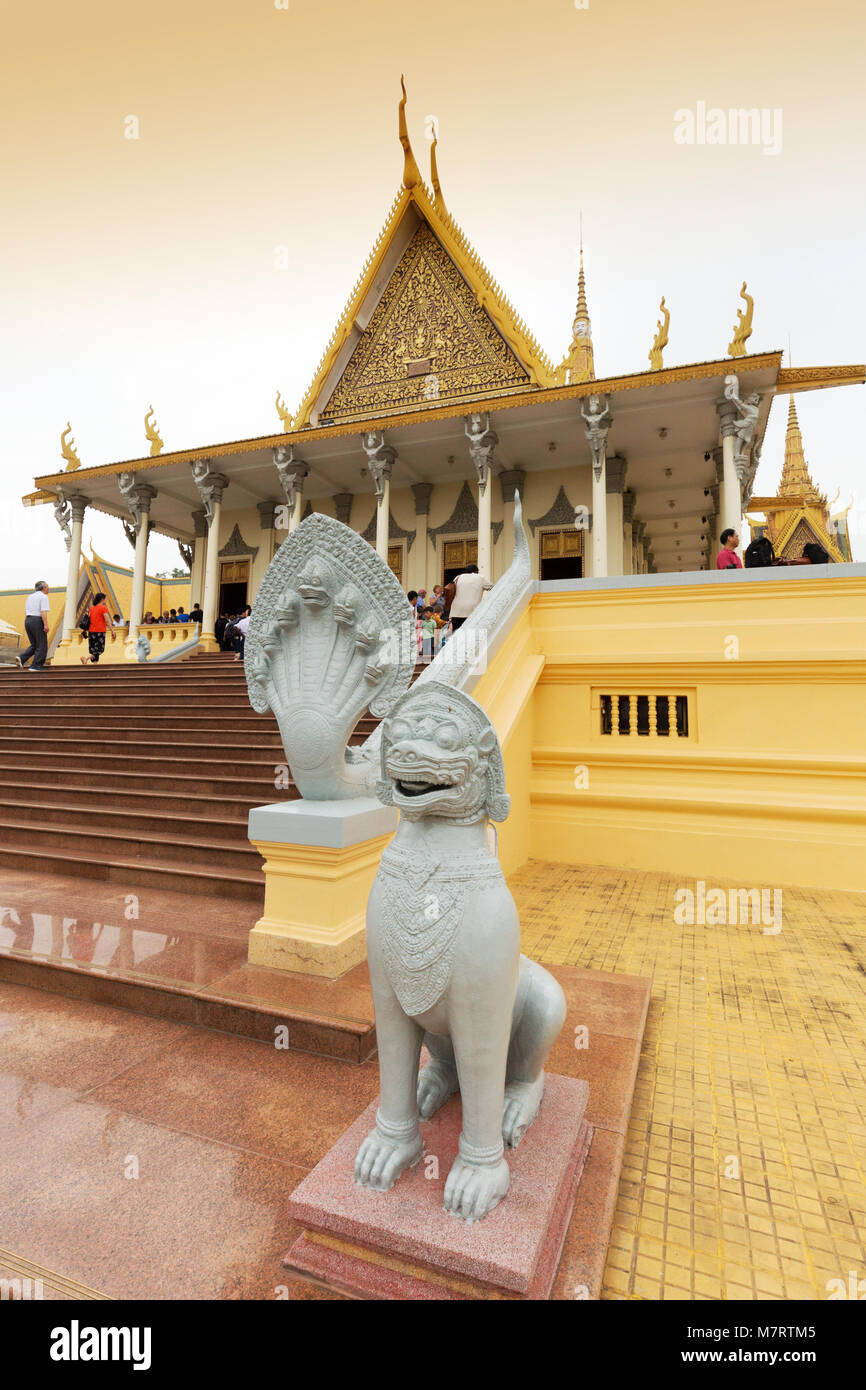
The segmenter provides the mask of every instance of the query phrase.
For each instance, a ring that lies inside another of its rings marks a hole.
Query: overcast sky
[[[276,431],[275,391],[296,407],[400,183],[403,163],[396,130],[400,71],[407,73],[409,129],[422,172],[427,170],[426,116],[438,117],[440,173],[448,206],[547,352],[558,362],[568,346],[575,299],[579,213],[582,209],[589,304],[599,376],[645,369],[662,293],[672,314],[665,366],[725,356],[745,277],[757,303],[750,352],[792,346],[795,366],[864,361],[862,264],[866,201],[862,153],[866,24],[861,3],[729,0],[723,8],[679,0],[510,3],[394,0],[254,0],[149,0],[146,6],[51,2],[16,9],[0,72],[7,147],[2,245],[4,303],[0,587],[28,587],[36,577],[65,582],[66,553],[50,508],[20,508],[35,475],[60,469],[59,435],[69,418],[84,466],[141,456],[146,450],[142,419],[152,403],[167,450]],[[817,484],[846,503],[854,493],[855,557],[866,561],[866,389],[851,387],[797,398],[807,457]],[[673,137],[700,104],[767,111],[766,139],[754,145],[680,144]],[[774,405],[756,491],[774,491],[781,468],[787,400]],[[130,564],[131,551],[117,521],[89,515],[84,534],[107,559]],[[175,544],[157,536],[150,545],[150,571],[180,563]],[[136,116],[140,138],[124,137]]]

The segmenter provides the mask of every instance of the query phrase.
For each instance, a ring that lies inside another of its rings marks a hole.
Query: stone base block
[[[375,1122],[377,1102],[373,1102],[294,1192],[289,1201],[290,1215],[304,1230],[284,1261],[295,1273],[360,1299],[547,1300],[550,1296],[594,1129],[584,1118],[590,1091],[587,1082],[550,1074],[538,1117],[517,1149],[506,1151],[512,1177],[510,1192],[499,1206],[479,1223],[467,1224],[443,1209],[444,1186],[457,1149],[462,1116],[459,1097],[452,1097],[431,1121],[422,1124],[426,1157],[387,1193],[372,1192],[354,1182],[353,1167],[358,1147]]]
[[[263,856],[265,879],[264,914],[250,933],[248,959],[251,964],[337,978],[365,959],[365,907],[382,852],[396,825],[397,813],[368,797],[337,802],[309,802],[300,800],[252,809],[249,815],[249,838]]]

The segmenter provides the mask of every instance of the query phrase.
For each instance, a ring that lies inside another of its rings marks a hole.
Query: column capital
[[[303,482],[309,473],[309,466],[305,461],[295,457],[293,446],[281,444],[273,447],[273,460],[289,507],[294,508],[298,498],[303,493]]]
[[[274,529],[275,513],[277,504],[272,501],[261,501],[256,504],[259,515],[261,529],[266,531]]]
[[[194,524],[194,533],[196,538],[203,538],[207,536],[208,532],[207,519],[205,511],[202,507],[191,512],[191,516]]]
[[[499,479],[503,504],[514,502],[514,495],[516,490],[522,502],[525,487],[526,473],[524,469],[509,469],[502,471],[499,475]]]
[[[148,518],[152,502],[158,494],[156,489],[147,483],[138,483],[136,473],[129,471],[123,471],[118,476],[118,487],[132,517],[135,535],[139,534],[143,520]]]
[[[192,461],[190,467],[193,479],[203,503],[208,526],[212,524],[215,506],[221,502],[223,492],[230,482],[224,474],[213,472],[211,468],[212,460],[208,459]]]
[[[334,495],[333,500],[337,519],[344,525],[348,526],[353,499],[353,494],[348,492],[342,492]]]
[[[612,455],[606,458],[606,493],[611,494],[624,493],[628,465],[626,459],[618,455]]]
[[[411,485],[414,498],[415,514],[419,516],[428,516],[433,485],[434,484],[422,482],[423,483],[415,483]]]
[[[75,523],[83,522],[84,517],[87,506],[90,505],[90,499],[79,493],[63,493],[64,500],[68,503],[72,522]]]
[[[724,398],[716,402],[716,408],[720,423],[720,432],[723,439],[734,435],[735,431],[738,412],[735,403],[730,399]]]
[[[624,524],[631,524],[633,523],[636,500],[635,494],[629,489],[625,489],[622,494],[623,498],[623,518]]]

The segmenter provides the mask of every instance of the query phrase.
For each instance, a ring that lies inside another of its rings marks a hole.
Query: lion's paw
[[[537,1115],[544,1089],[544,1075],[543,1072],[535,1082],[523,1082],[513,1081],[506,1084],[504,1096],[502,1130],[503,1140],[509,1147],[516,1148]]]
[[[470,1223],[478,1221],[495,1208],[508,1191],[510,1184],[510,1169],[504,1157],[496,1164],[489,1166],[473,1165],[458,1154],[451,1167],[445,1187],[444,1206],[447,1211]]]
[[[417,1102],[420,1115],[423,1120],[428,1120],[458,1088],[458,1079],[456,1070],[431,1061],[421,1071],[418,1079]]]
[[[383,1136],[374,1128],[361,1144],[355,1161],[354,1172],[355,1180],[361,1185],[380,1191],[385,1191],[391,1188],[404,1171],[418,1163],[423,1156],[423,1142],[419,1133],[412,1140],[394,1140]]]

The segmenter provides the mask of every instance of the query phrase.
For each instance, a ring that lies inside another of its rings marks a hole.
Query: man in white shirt
[[[477,565],[467,566],[467,570],[455,577],[455,596],[451,605],[450,614],[452,630],[456,631],[472,613],[482,599],[484,592],[494,587],[489,580],[479,574]]]
[[[22,667],[32,656],[33,660],[28,670],[36,672],[42,672],[47,653],[47,645],[49,602],[48,598],[49,586],[45,581],[41,580],[36,583],[33,591],[25,601],[25,630],[31,644],[20,656]]]
[[[235,641],[235,649],[236,651],[235,660],[240,662],[243,658],[246,634],[251,620],[251,610],[248,605],[243,614],[234,625],[236,631],[239,635]]]

